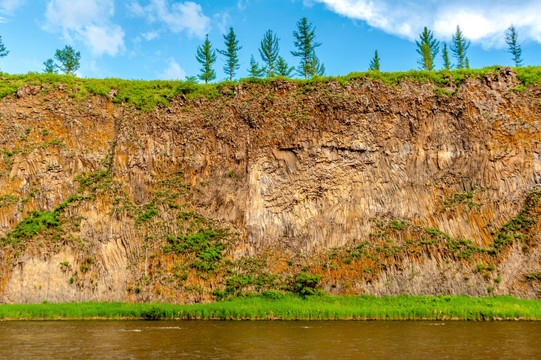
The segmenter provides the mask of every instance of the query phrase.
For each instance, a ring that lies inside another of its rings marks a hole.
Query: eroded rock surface
[[[541,293],[540,206],[541,174],[541,89],[531,86],[520,92],[515,74],[504,68],[498,73],[464,80],[453,95],[445,95],[434,84],[406,80],[393,87],[374,80],[355,80],[343,85],[334,81],[302,85],[279,80],[267,85],[240,84],[211,99],[179,97],[146,113],[112,101],[119,91],[75,100],[71,90],[59,86],[49,91],[26,85],[0,102],[0,147],[4,161],[0,162],[0,254],[0,302],[23,302],[99,300],[197,302],[245,291],[288,288],[300,272],[323,276],[320,283],[328,293],[511,295],[537,299]],[[205,246],[218,251],[215,257],[185,244],[187,237],[205,233]]]

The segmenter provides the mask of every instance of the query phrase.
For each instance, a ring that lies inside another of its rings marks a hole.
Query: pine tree
[[[522,52],[521,46],[518,42],[518,33],[513,24],[507,29],[506,36],[506,42],[508,46],[508,52],[512,54],[512,59],[515,63],[516,68],[517,67],[521,66],[523,61],[521,56]]]
[[[6,48],[4,44],[3,43],[1,35],[0,37],[0,58],[2,58],[8,55],[9,53],[9,52]]]
[[[421,66],[420,68],[423,70],[432,71],[433,69],[433,61],[431,57],[431,50],[429,45],[427,44],[422,44],[419,50],[417,51],[421,54],[421,58],[418,62]]]
[[[461,69],[466,68],[466,52],[470,45],[470,41],[466,40],[461,31],[459,26],[457,26],[456,33],[452,36],[451,49],[457,62],[456,68]]]
[[[379,58],[377,50],[376,49],[374,57],[371,61],[369,67],[369,71],[380,71],[380,61],[381,59]]]
[[[212,46],[208,38],[208,34],[207,33],[205,42],[197,48],[196,60],[203,66],[200,70],[201,74],[197,76],[202,80],[206,83],[216,78],[215,70],[211,67],[216,60],[216,52],[212,48]]]
[[[297,22],[297,29],[292,33],[295,38],[294,44],[298,51],[292,51],[291,54],[296,57],[300,57],[300,62],[297,71],[299,75],[305,78],[321,73],[322,69],[324,73],[324,66],[320,63],[315,53],[315,48],[319,47],[321,43],[315,41],[315,29],[305,16]]]
[[[279,48],[279,40],[275,34],[273,34],[272,30],[268,30],[265,34],[260,44],[259,52],[262,60],[265,64],[265,69],[269,78],[275,76],[275,64],[278,58]]]
[[[54,63],[53,59],[48,59],[42,64],[46,67],[43,70],[44,73],[57,73],[57,67]]]
[[[321,63],[319,59],[315,54],[315,52],[311,52],[313,53],[309,56],[308,63],[308,74],[310,77],[323,76],[325,73],[325,68],[324,64]]]
[[[80,52],[76,51],[70,46],[66,46],[61,50],[57,49],[55,55],[55,59],[60,63],[55,66],[67,75],[74,75],[77,70],[79,69],[80,65],[80,59],[81,57]]]
[[[252,78],[258,78],[262,77],[265,73],[267,71],[263,68],[260,68],[259,64],[258,64],[253,55],[252,54],[250,61],[250,67],[248,70],[249,73]]]
[[[448,71],[450,70],[451,66],[450,60],[449,59],[449,55],[446,43],[443,43],[443,47],[442,51],[443,57],[443,68]]]
[[[290,77],[292,72],[294,71],[294,67],[291,67],[288,65],[283,57],[279,56],[277,61],[276,64],[276,74],[280,76],[286,77]]]
[[[416,41],[417,51],[421,56],[420,60],[418,62],[424,70],[430,71],[434,70],[434,61],[439,51],[439,45],[438,41],[434,37],[432,31],[428,30],[425,26],[423,32],[419,35],[420,41]]]
[[[238,51],[243,48],[238,45],[238,41],[234,32],[233,27],[230,27],[228,35],[223,35],[225,42],[226,50],[217,50],[220,54],[226,57],[226,61],[223,69],[225,73],[229,76],[229,79],[231,82],[235,74],[235,71],[239,69],[239,64]]]

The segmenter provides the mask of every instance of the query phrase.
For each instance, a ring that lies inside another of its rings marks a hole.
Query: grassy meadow
[[[110,303],[100,302],[70,303],[58,304],[54,303],[32,304],[0,304],[0,320],[22,320],[95,319],[142,319],[155,320],[159,319],[198,320],[517,320],[541,320],[541,300],[518,299],[508,296],[501,296],[478,298],[462,296],[412,296],[376,297],[371,295],[338,297],[334,296],[311,296],[303,297],[271,291],[261,295],[245,296],[226,301],[206,304],[181,305],[160,303],[135,304],[114,302]]]
[[[430,71],[416,70],[397,72],[382,72],[378,71],[354,72],[344,76],[316,77],[309,79],[293,79],[280,77],[270,78],[247,78],[236,81],[229,81],[207,84],[200,84],[187,81],[170,81],[154,80],[150,81],[117,79],[113,78],[102,79],[80,78],[74,76],[44,73],[32,73],[16,75],[0,73],[0,99],[15,94],[22,85],[43,86],[41,93],[46,93],[62,83],[64,89],[72,91],[72,98],[81,100],[85,99],[90,95],[107,95],[113,90],[115,94],[113,102],[118,103],[131,104],[137,109],[143,111],[151,111],[158,105],[167,106],[175,96],[183,95],[189,98],[205,97],[210,99],[222,96],[232,95],[231,88],[237,84],[250,83],[267,84],[277,80],[287,80],[304,87],[307,92],[313,91],[312,85],[333,81],[346,85],[351,81],[362,79],[369,79],[378,80],[389,86],[394,86],[402,81],[410,79],[419,82],[430,82],[437,86],[459,85],[465,78],[483,76],[489,73],[499,73],[500,66],[491,66],[480,69],[471,69]],[[512,68],[521,84],[515,91],[523,91],[528,85],[541,85],[541,67],[530,66]],[[453,95],[444,90],[437,88],[436,94]],[[224,88],[228,88],[224,94]]]

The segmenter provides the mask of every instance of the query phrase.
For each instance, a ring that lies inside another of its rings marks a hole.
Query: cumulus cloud
[[[186,77],[186,73],[180,66],[173,58],[169,58],[169,62],[168,65],[161,74],[158,75],[159,79],[166,80],[180,80],[185,78]]]
[[[439,39],[450,39],[458,24],[466,37],[487,47],[499,47],[505,44],[503,34],[512,23],[519,31],[521,40],[533,40],[541,43],[541,2],[537,0],[456,0],[451,2],[435,0],[412,0],[408,1],[390,0],[310,0],[325,4],[328,9],[343,16],[353,19],[365,21],[369,25],[389,33],[407,38],[411,40],[416,39],[425,25],[433,30]]]
[[[98,55],[103,54],[108,54],[112,56],[116,55],[120,49],[124,49],[124,40],[123,42],[124,33],[121,27],[117,25],[114,25],[106,27],[102,27],[94,25],[90,25],[83,30],[84,37],[86,42],[90,47],[93,53]]]
[[[114,14],[114,0],[48,0],[45,15],[45,20],[44,29],[51,32],[61,32],[68,41],[75,39],[82,40],[90,49],[93,54],[98,55],[107,54],[114,56],[124,49],[124,31],[120,26],[111,22],[110,19]]]
[[[150,0],[148,4],[144,6],[137,1],[132,2],[128,5],[128,9],[133,16],[146,18],[150,23],[158,22],[164,24],[172,33],[186,32],[191,36],[202,38],[209,32],[211,20],[203,12],[202,8],[199,4],[190,1],[180,2],[174,2],[171,4],[169,0]]]

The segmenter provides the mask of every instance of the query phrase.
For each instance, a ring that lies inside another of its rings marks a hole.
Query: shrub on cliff
[[[297,274],[293,281],[291,289],[292,292],[300,295],[301,296],[320,295],[324,295],[325,291],[319,287],[319,283],[321,279],[321,275],[312,275],[302,272],[304,273]]]

